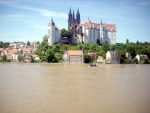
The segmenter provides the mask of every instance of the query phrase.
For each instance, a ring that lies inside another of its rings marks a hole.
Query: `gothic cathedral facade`
[[[71,11],[71,7],[68,15],[68,29],[71,33],[71,37],[72,37],[71,43],[77,43],[77,38],[76,40],[77,34],[81,33],[79,32],[81,31],[76,28],[80,25],[80,15],[79,8],[77,11],[76,16],[74,12],[75,11]]]

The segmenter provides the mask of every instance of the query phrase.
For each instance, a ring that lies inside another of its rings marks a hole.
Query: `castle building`
[[[112,45],[116,44],[116,25],[114,24],[106,24],[102,23],[102,20],[101,23],[95,23],[91,22],[88,18],[88,21],[82,24],[80,24],[80,17],[79,8],[77,11],[76,17],[75,19],[74,11],[72,12],[70,7],[70,10],[68,16],[68,30],[70,30],[72,35],[72,42],[75,43],[98,43],[102,44],[107,43],[110,45]]]
[[[89,20],[83,24],[81,24],[76,28],[78,29],[82,29],[82,36],[80,35],[78,35],[77,39],[80,41],[78,41],[79,43],[82,39],[82,42],[87,43],[98,43],[102,44],[107,43],[110,45],[112,45],[116,44],[116,25],[114,24],[105,24],[101,22],[102,23],[94,23]]]
[[[51,46],[55,43],[59,42],[60,38],[60,33],[61,33],[59,29],[55,26],[55,22],[54,24],[52,17],[51,20],[48,25],[48,42],[49,46]]]

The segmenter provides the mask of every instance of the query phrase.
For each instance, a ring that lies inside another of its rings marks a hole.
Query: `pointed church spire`
[[[71,14],[71,6],[70,9],[69,14]]]
[[[73,25],[75,23],[75,19],[74,10],[73,11],[73,19],[72,17]]]
[[[79,7],[77,10],[76,19],[76,23],[79,24],[80,24],[80,18]]]
[[[51,25],[55,25],[55,24],[52,17],[51,18],[50,23]]]
[[[73,19],[74,17],[74,9],[73,11]]]
[[[53,18],[51,16],[51,22],[53,22]]]
[[[79,14],[79,7],[77,10],[77,14]]]
[[[104,24],[102,22],[102,18],[101,20],[101,24]]]

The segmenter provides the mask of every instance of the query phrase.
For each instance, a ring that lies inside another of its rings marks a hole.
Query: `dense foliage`
[[[129,63],[136,63],[135,58],[136,55],[139,54],[143,54],[147,55],[150,60],[150,43],[144,42],[146,43],[139,43],[137,40],[137,43],[129,43],[125,44],[121,43],[117,43],[114,47],[114,50],[117,51],[118,55],[118,56],[121,61],[120,63],[128,63],[128,61],[123,61],[123,60],[128,60],[126,59],[125,58],[125,52],[129,52],[131,54],[132,58],[132,62]],[[122,60],[120,59],[124,59]]]
[[[24,57],[23,54],[19,53],[18,56],[18,60],[19,62],[23,62],[24,61]]]
[[[0,48],[7,48],[8,47],[10,43],[8,42],[6,42],[0,41]]]
[[[2,55],[4,56],[0,56],[0,62],[10,62],[12,60],[8,60],[6,57],[6,55]]]
[[[65,30],[67,29],[62,29],[61,32],[61,37],[66,37],[71,38],[71,31]]]
[[[38,47],[36,52],[39,56],[41,60],[41,62],[61,62],[62,60],[62,54],[67,50],[83,50],[84,54],[84,59],[85,63],[87,63],[91,62],[92,59],[89,57],[88,53],[95,53],[99,56],[102,56],[104,59],[106,56],[106,52],[112,50],[112,51],[116,51],[118,55],[118,61],[121,63],[137,63],[137,59],[134,57],[138,54],[146,54],[150,60],[150,43],[146,42],[145,43],[141,43],[137,41],[136,43],[129,42],[129,40],[128,39],[126,44],[122,43],[118,43],[115,45],[109,46],[107,43],[102,45],[92,44],[79,44],[75,45],[65,44],[61,44],[59,43],[52,46],[48,46],[48,39],[46,35],[44,38],[43,36],[43,41],[41,43]],[[130,62],[125,56],[126,51],[132,55],[132,59]],[[147,63],[149,61],[143,61],[143,63]]]

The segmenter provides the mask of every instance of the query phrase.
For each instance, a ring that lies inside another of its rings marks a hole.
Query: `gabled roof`
[[[7,56],[9,56],[13,54],[18,54],[18,50],[16,49],[13,49],[9,50],[5,53],[3,53]]]
[[[64,53],[70,55],[75,55],[75,56],[79,55],[83,55],[83,52],[80,50],[69,50]]]
[[[98,23],[94,23],[89,20],[87,21],[83,24],[80,24],[79,27],[86,26],[93,28],[98,28],[102,27],[108,30],[109,31],[116,31],[116,25],[114,24],[108,24],[102,23],[104,24]]]

